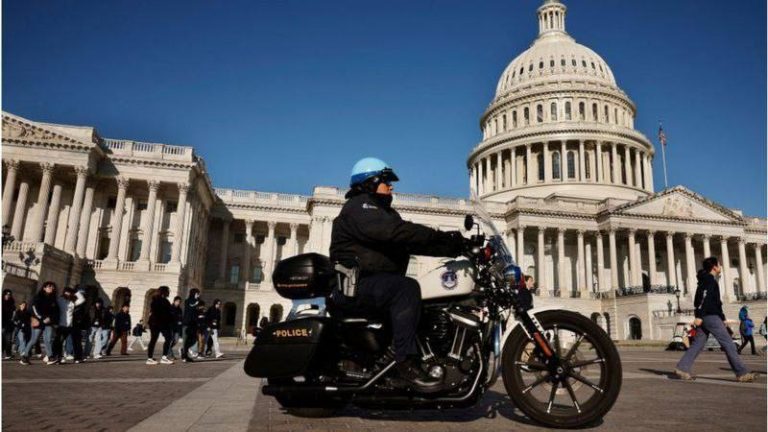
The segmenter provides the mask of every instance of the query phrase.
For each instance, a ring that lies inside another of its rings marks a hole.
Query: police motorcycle
[[[312,314],[292,314],[287,321],[273,324],[264,329],[246,360],[244,368],[248,375],[265,379],[261,392],[275,397],[288,413],[299,416],[327,416],[350,403],[360,407],[421,409],[470,407],[478,403],[500,376],[511,402],[531,419],[548,427],[575,428],[593,424],[608,412],[618,397],[622,381],[622,370],[618,352],[608,335],[597,325],[579,313],[563,310],[526,310],[518,303],[518,291],[521,287],[521,271],[479,200],[472,198],[478,224],[470,214],[465,218],[465,229],[478,228],[462,258],[442,263],[440,277],[443,284],[454,288],[436,293],[421,280],[423,297],[418,342],[424,371],[443,382],[440,391],[421,395],[398,380],[390,344],[392,335],[386,317],[357,316],[351,310],[335,310],[329,303]],[[279,294],[295,301],[326,298],[335,290],[352,291],[349,276],[336,270],[327,257],[317,254],[304,254],[280,261],[274,272],[273,281]]]

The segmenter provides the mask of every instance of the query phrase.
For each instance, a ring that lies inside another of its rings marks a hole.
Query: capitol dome
[[[567,7],[558,0],[545,0],[537,11],[539,34],[529,48],[514,58],[501,74],[493,100],[481,118],[480,124],[484,139],[472,150],[468,162],[472,177],[470,186],[483,198],[506,203],[517,196],[546,197],[554,194],[586,198],[602,199],[609,197],[633,200],[653,192],[652,159],[655,152],[649,140],[634,129],[635,105],[619,87],[609,65],[593,50],[576,42],[566,31],[565,22]]]

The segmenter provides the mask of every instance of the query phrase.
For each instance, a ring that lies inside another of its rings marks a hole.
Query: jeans
[[[43,341],[45,348],[46,354],[51,360],[53,356],[53,348],[52,344],[53,340],[53,334],[54,328],[49,325],[42,328],[38,327],[31,330],[30,338],[25,347],[23,351],[23,355],[28,358],[32,348],[38,339],[41,331],[43,335]]]
[[[195,326],[189,325],[184,327],[184,339],[181,356],[183,360],[184,359],[188,358],[188,352],[197,342],[197,330]]]
[[[171,355],[173,355],[173,349],[178,342],[182,339],[182,330],[179,328],[174,328],[173,331],[172,342],[170,347]]]
[[[102,348],[106,345],[108,338],[109,329],[103,329],[99,327],[91,327],[86,339],[84,353],[85,357],[93,355],[94,357],[101,354]]]
[[[211,340],[212,341],[213,349],[214,354],[217,356],[221,353],[218,338],[218,329],[211,329],[208,333]]]
[[[2,328],[2,348],[4,356],[10,357],[12,354],[12,345],[13,327],[9,326],[8,328]]]
[[[742,361],[738,353],[732,338],[728,333],[725,325],[720,317],[716,315],[707,315],[702,318],[703,324],[698,329],[693,343],[683,356],[676,366],[679,370],[690,373],[694,362],[705,346],[710,333],[714,336],[725,352],[728,361],[733,371],[739,376],[746,374],[748,370]]]
[[[82,360],[83,356],[81,338],[81,329],[76,328],[60,326],[56,334],[56,339],[54,345],[54,357],[58,359],[62,359],[62,345],[66,345],[65,341],[69,339],[72,341],[73,352],[75,360]]]

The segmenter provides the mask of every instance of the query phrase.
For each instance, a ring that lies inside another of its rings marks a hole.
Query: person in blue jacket
[[[747,306],[743,306],[739,312],[740,327],[739,328],[742,340],[742,344],[738,349],[739,354],[741,354],[742,349],[750,342],[752,355],[757,355],[753,334],[754,330],[754,324],[752,319],[748,315],[748,310]]]

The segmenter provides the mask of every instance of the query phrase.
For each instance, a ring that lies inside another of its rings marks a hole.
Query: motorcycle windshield
[[[471,202],[476,216],[479,221],[484,232],[490,237],[489,241],[493,242],[497,252],[504,260],[509,265],[514,265],[515,261],[504,240],[504,238],[493,222],[490,214],[482,202],[477,196],[475,191],[471,189]]]

